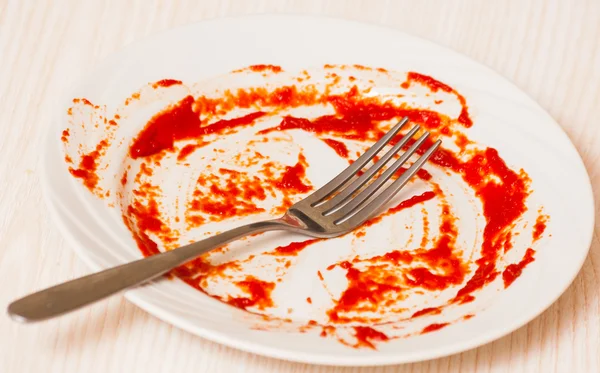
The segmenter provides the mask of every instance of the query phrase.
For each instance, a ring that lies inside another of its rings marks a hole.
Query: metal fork
[[[409,120],[404,118],[346,169],[325,185],[304,199],[290,207],[283,217],[241,226],[200,241],[169,251],[105,270],[60,284],[24,297],[10,304],[7,313],[15,320],[21,322],[39,321],[61,315],[97,301],[121,291],[139,285],[166,273],[170,270],[214,249],[240,238],[257,233],[275,230],[285,230],[321,238],[330,238],[342,235],[358,227],[378,212],[417,172],[441,144],[440,139],[430,147],[399,177],[376,196],[376,192],[398,171],[426,140],[430,133],[425,132],[393,163],[378,177],[374,177],[413,137],[420,130],[419,126],[415,126],[375,163],[359,176],[359,172],[395,137]],[[367,187],[362,187],[373,180]]]

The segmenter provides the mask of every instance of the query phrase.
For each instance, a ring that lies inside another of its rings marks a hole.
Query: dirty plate
[[[446,49],[389,29],[330,19],[284,16],[259,16],[208,21],[165,32],[125,48],[67,93],[66,100],[57,104],[58,118],[50,130],[45,155],[45,194],[58,226],[84,261],[95,271],[169,249],[248,222],[274,217],[336,175],[404,116],[432,133],[431,140],[442,139],[444,146],[380,215],[350,234],[326,241],[284,233],[267,233],[236,242],[176,269],[170,276],[125,294],[129,300],[161,319],[197,335],[249,352],[301,362],[340,365],[378,365],[417,361],[459,352],[499,338],[528,322],[554,302],[576,276],[587,254],[593,230],[593,203],[589,178],[575,149],[553,119],[515,87],[485,67]]]

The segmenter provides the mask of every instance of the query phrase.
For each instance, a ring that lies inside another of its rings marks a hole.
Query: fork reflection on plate
[[[239,238],[266,231],[285,230],[321,238],[330,238],[340,236],[357,228],[374,215],[404,187],[442,143],[440,139],[435,142],[400,176],[381,191],[377,193],[423,144],[430,134],[426,131],[394,162],[377,177],[378,172],[407,145],[419,130],[420,126],[415,126],[375,163],[359,176],[364,167],[387,145],[392,141],[409,120],[404,118],[348,167],[325,185],[291,207],[281,218],[248,224],[182,247],[105,270],[60,284],[24,297],[10,304],[7,312],[15,321],[28,322],[39,321],[64,314],[155,278],[182,264]]]

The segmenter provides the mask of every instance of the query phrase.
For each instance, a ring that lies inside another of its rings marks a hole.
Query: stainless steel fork
[[[439,140],[429,148],[398,178],[376,195],[378,191],[407,161],[417,150],[429,136],[428,131],[419,137],[409,148],[378,177],[374,177],[415,135],[420,130],[419,126],[415,126],[375,163],[359,176],[358,174],[398,133],[409,120],[404,118],[352,164],[328,183],[304,199],[293,205],[281,218],[244,225],[197,242],[169,251],[63,283],[32,294],[18,300],[9,305],[8,312],[15,321],[26,322],[39,321],[61,315],[97,301],[116,293],[151,280],[188,261],[237,239],[256,233],[275,230],[285,230],[321,238],[329,238],[342,235],[358,227],[382,208],[417,172],[441,144]]]

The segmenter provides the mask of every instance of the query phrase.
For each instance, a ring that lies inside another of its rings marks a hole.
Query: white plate
[[[288,305],[296,307],[289,317],[297,324],[272,323],[211,298],[180,281],[161,281],[127,292],[126,297],[137,305],[163,320],[195,334],[226,345],[262,355],[310,363],[341,365],[382,365],[430,359],[466,350],[494,340],[522,326],[551,305],[574,279],[585,259],[591,242],[594,219],[591,186],[582,162],[575,149],[553,119],[521,91],[487,68],[451,51],[393,30],[356,23],[329,19],[289,16],[253,16],[209,21],[178,28],[135,43],[112,57],[67,94],[67,101],[57,104],[58,118],[49,131],[44,161],[45,166],[44,189],[49,206],[61,231],[79,255],[95,271],[139,258],[141,254],[121,219],[118,207],[108,207],[105,200],[95,197],[67,172],[60,134],[70,121],[66,111],[74,97],[85,97],[112,114],[126,97],[148,83],[169,77],[192,83],[209,79],[249,65],[258,64],[280,65],[289,72],[331,64],[361,64],[400,72],[415,71],[433,76],[455,88],[466,97],[475,125],[466,132],[479,143],[496,148],[511,168],[526,170],[532,181],[532,195],[527,204],[530,210],[518,224],[529,225],[522,230],[529,235],[539,206],[550,218],[544,237],[534,244],[535,260],[510,287],[504,289],[500,278],[477,296],[475,301],[451,310],[445,317],[454,323],[433,333],[404,333],[413,335],[375,344],[377,349],[356,349],[342,344],[335,338],[321,338],[317,327],[300,334],[296,325],[323,314],[297,302],[298,293],[315,294],[317,286],[308,286],[316,268],[323,268],[350,255],[343,246],[333,240],[303,254],[303,267],[311,270],[296,271],[285,282],[292,285],[276,299],[286,305],[266,313],[284,317]],[[451,202],[456,203],[460,236],[466,242],[482,232],[474,222],[482,220],[471,204],[457,202],[463,197],[458,188]],[[128,143],[150,116],[166,103],[160,100],[145,107],[131,109],[120,136]],[[386,224],[372,226],[379,239],[391,238],[391,245],[400,243],[403,230],[391,229],[393,223],[410,224],[418,231],[419,209],[413,213],[401,215]],[[440,316],[433,315],[400,324],[413,332],[438,321]],[[529,244],[518,241],[504,259],[505,264],[518,262]],[[299,141],[315,157],[332,157],[332,152],[301,137]],[[322,182],[344,166],[338,163],[327,170],[322,168],[312,172],[313,184]],[[100,134],[71,134],[70,144],[92,145]],[[122,170],[125,146],[110,154],[112,171]],[[413,310],[434,305],[437,297],[426,293],[416,304],[405,304]],[[374,248],[372,243],[355,246],[359,254]],[[165,94],[166,101],[181,96],[177,88]],[[262,266],[249,270],[264,276],[269,267]],[[403,198],[420,192],[416,184]],[[343,286],[345,280],[342,276],[331,283]],[[115,185],[115,180],[107,180],[106,191]],[[204,84],[227,85],[217,79]],[[291,240],[277,235],[278,244]],[[208,162],[199,160],[198,167],[205,167]],[[468,314],[476,315],[466,320],[461,317]],[[434,173],[434,177],[443,178],[443,173]],[[380,88],[377,94],[390,93]]]

